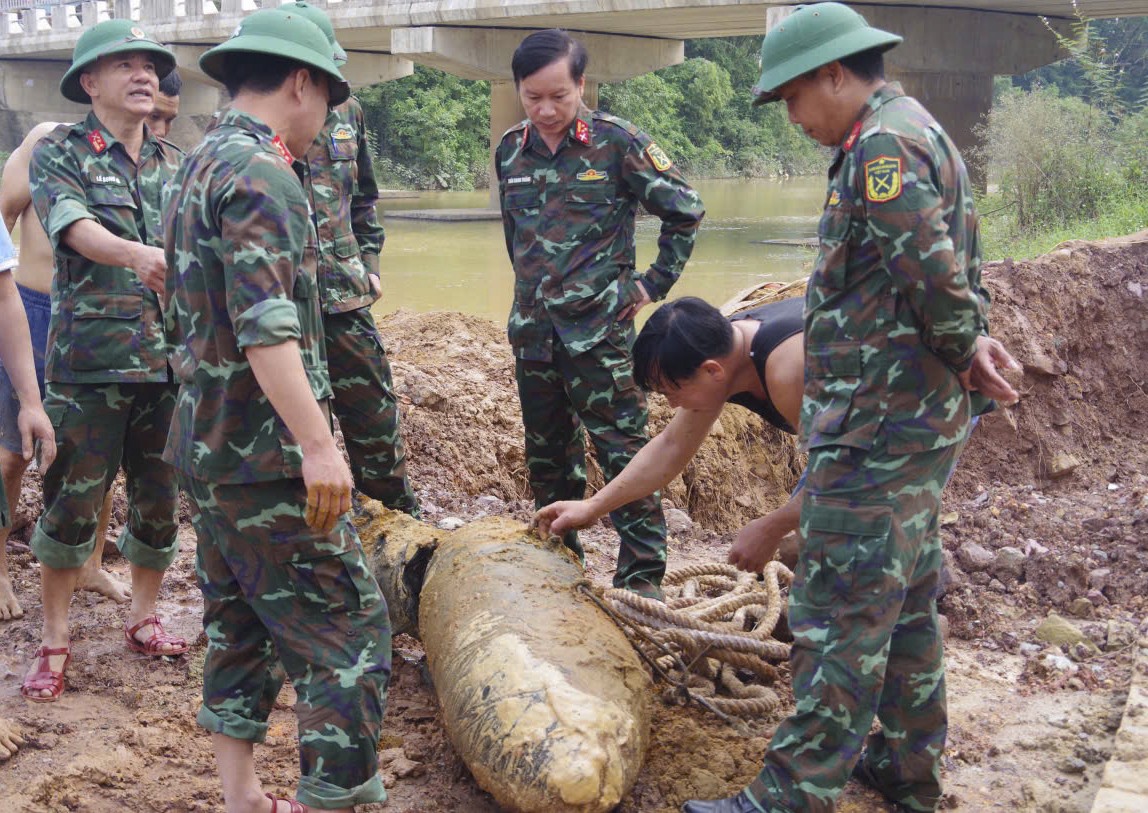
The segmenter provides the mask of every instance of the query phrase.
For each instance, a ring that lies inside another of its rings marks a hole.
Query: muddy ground
[[[994,296],[993,330],[1024,364],[1019,405],[987,417],[974,435],[947,494],[942,528],[949,574],[940,605],[948,620],[950,735],[944,761],[948,809],[1088,812],[1126,699],[1134,635],[1145,623],[1148,588],[1148,393],[1148,237],[1094,243],[1071,243],[1033,262],[993,264],[985,274]],[[185,525],[179,554],[160,595],[168,628],[197,641],[189,656],[158,662],[128,652],[122,644],[122,607],[88,593],[75,597],[72,613],[73,658],[66,695],[55,705],[32,705],[18,697],[20,679],[39,640],[38,567],[22,543],[39,506],[38,481],[29,477],[8,557],[25,618],[0,624],[0,717],[15,718],[28,740],[18,755],[0,766],[0,807],[5,811],[211,811],[223,809],[207,736],[194,724],[203,647],[193,566],[195,537]],[[530,517],[511,362],[501,327],[466,315],[395,313],[382,324],[402,398],[412,474],[430,523],[497,514]],[[730,407],[696,462],[664,495],[672,507],[670,566],[722,559],[739,524],[783,501],[802,464],[790,439],[767,430],[744,410]],[[423,681],[418,641],[399,636],[381,749],[391,811],[494,811],[445,740],[433,694]],[[622,812],[672,812],[686,798],[732,795],[755,774],[776,719],[753,720],[738,730],[694,708],[659,706],[646,767]],[[298,777],[289,687],[273,714],[267,743],[256,751],[266,789],[289,793]],[[603,525],[585,534],[589,573],[596,582],[608,584],[617,538]],[[1036,631],[1051,612],[1068,620],[1082,636],[1077,643],[1045,644]],[[841,811],[887,810],[875,796],[851,785],[841,800]],[[651,404],[655,428],[669,419],[665,403]],[[126,563],[113,556],[106,566],[126,579]],[[117,502],[116,525],[123,521],[122,495]]]

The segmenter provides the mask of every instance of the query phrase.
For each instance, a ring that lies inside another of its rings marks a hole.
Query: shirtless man
[[[0,213],[9,232],[13,232],[18,222],[20,230],[19,265],[16,271],[18,289],[28,316],[41,394],[44,397],[44,360],[51,309],[50,291],[54,269],[53,250],[32,206],[29,182],[29,165],[33,147],[46,134],[58,126],[57,122],[45,122],[35,126],[8,159],[0,176]],[[14,517],[19,503],[22,478],[28,463],[20,453],[20,437],[15,427],[19,405],[6,372],[0,367],[0,470],[8,500],[9,514]],[[100,567],[112,502],[112,493],[109,489],[100,514],[94,552],[81,569],[77,588],[96,592],[122,604],[131,598],[130,587]],[[15,596],[8,574],[6,545],[11,526],[0,529],[0,620],[20,618],[24,613]]]
[[[662,305],[645,324],[633,347],[635,380],[642,389],[661,393],[677,411],[665,429],[646,444],[620,474],[588,500],[556,502],[539,510],[534,518],[542,533],[559,534],[588,526],[614,507],[661,488],[683,470],[707,436],[726,402],[746,407],[780,430],[793,434],[798,423],[803,389],[802,299],[774,302],[727,319],[715,308],[697,297],[686,297]],[[789,544],[781,552],[782,561],[792,566],[796,559],[796,537],[787,536],[798,527],[800,512],[800,484],[788,503],[748,524],[738,534],[729,554],[729,562],[746,571],[759,572],[787,538]]]

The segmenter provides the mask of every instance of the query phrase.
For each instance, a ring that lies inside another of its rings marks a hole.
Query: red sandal
[[[129,628],[125,628],[125,636],[129,647],[134,651],[154,657],[161,657],[176,656],[186,653],[190,647],[184,638],[166,634],[158,616],[154,615],[142,620]],[[135,638],[135,634],[141,629],[151,624],[154,628],[152,634],[146,641],[142,642]],[[164,651],[160,648],[166,644],[176,645],[176,649],[169,651]]]
[[[279,801],[289,805],[289,813],[310,813],[310,808],[294,800],[276,798],[272,794],[268,793],[264,795],[271,800],[272,805],[270,813],[277,813]]]
[[[36,653],[35,657],[39,658],[38,669],[25,677],[20,690],[22,696],[29,701],[45,703],[57,701],[64,691],[66,682],[65,672],[71,660],[70,647],[54,648],[41,647]],[[49,658],[57,655],[66,655],[64,663],[59,671],[51,671]],[[49,689],[50,693],[47,697],[30,693]]]

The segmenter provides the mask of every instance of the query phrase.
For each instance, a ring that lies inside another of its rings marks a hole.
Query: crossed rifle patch
[[[902,192],[901,158],[897,157],[881,156],[864,164],[865,176],[865,194],[866,200],[877,203],[889,201],[897,198]]]

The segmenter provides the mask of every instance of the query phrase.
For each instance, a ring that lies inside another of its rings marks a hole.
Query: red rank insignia
[[[293,155],[278,135],[273,139],[272,143],[282,158],[289,164],[293,163],[295,159]]]
[[[97,130],[93,130],[87,134],[87,138],[96,155],[102,154],[107,148],[107,144],[101,133]]]
[[[847,152],[850,151],[856,142],[862,126],[860,119],[854,125],[848,136],[842,145],[842,149]]]
[[[574,136],[576,140],[585,145],[589,145],[591,141],[591,134],[589,125],[583,120],[579,118],[576,122]]]

